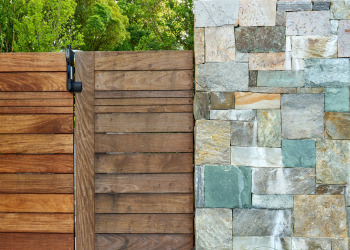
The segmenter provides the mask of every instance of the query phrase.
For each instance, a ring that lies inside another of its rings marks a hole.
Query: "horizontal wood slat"
[[[193,189],[192,185],[193,179],[192,174],[95,174],[95,192],[98,193],[192,193]]]
[[[95,106],[95,113],[176,113],[181,112],[192,113],[193,109],[193,105],[164,105],[160,106]],[[1,111],[1,106],[0,109]]]
[[[95,105],[98,106],[109,106],[128,105],[172,105],[183,104],[185,105],[192,104],[192,98],[129,98],[127,99],[95,99]],[[1,101],[0,99],[0,103],[1,105]]]
[[[34,194],[53,194],[58,193],[65,194],[69,194],[73,193],[73,174],[0,174],[0,193],[13,193],[21,194],[19,193]]]
[[[151,133],[145,133],[141,134],[112,134],[114,135],[96,134],[95,137],[95,153],[116,152],[193,152],[193,134],[189,133],[165,133],[161,134]],[[1,142],[0,143],[0,152],[1,150]],[[1,141],[1,135],[0,140]]]
[[[97,194],[95,197],[95,212],[98,213],[193,213],[193,194]]]
[[[127,71],[136,70],[174,70],[193,69],[193,51],[179,51],[143,51],[138,52],[134,51],[130,52],[95,52],[95,70],[99,71],[102,70],[129,70]]]
[[[74,233],[74,214],[59,214],[37,213],[0,213],[0,232],[26,232],[49,233]]]
[[[151,154],[147,153],[148,154],[125,154],[109,155],[97,154],[95,157],[95,172],[98,173],[180,173],[193,172],[193,157],[192,153],[155,153]]]
[[[142,91],[96,91],[95,94],[95,98],[99,99],[100,98],[104,99],[123,98],[172,98],[177,97],[182,98],[189,97],[193,97],[193,93],[192,88],[191,90],[169,91],[150,91],[146,90]]]
[[[21,100],[0,100],[0,106],[7,107],[19,107],[23,106],[32,107],[72,107],[73,105],[73,99],[71,98],[69,99],[45,99],[25,100],[27,99]]]
[[[4,100],[9,99],[73,99],[74,96],[73,93],[67,91],[65,92],[0,92],[0,99]]]
[[[193,249],[193,234],[96,234],[96,250],[115,249],[134,250],[155,249]]]
[[[0,212],[31,212],[35,213],[39,212],[50,213],[74,213],[74,199],[73,194],[0,194]]]
[[[0,107],[0,114],[62,114],[73,114],[74,110],[73,111],[73,107]]]

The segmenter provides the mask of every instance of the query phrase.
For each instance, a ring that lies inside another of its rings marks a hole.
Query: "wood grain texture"
[[[159,106],[95,106],[95,113],[180,113],[178,112],[185,113],[192,113],[193,111],[193,106],[191,105],[163,105]],[[0,106],[0,110],[1,112],[1,108]]]
[[[0,53],[0,72],[12,72],[35,71],[40,72],[43,71],[61,71],[66,72],[66,62],[65,53],[63,52],[48,53],[44,52],[45,53]]]
[[[74,159],[73,154],[62,154],[40,155],[30,155],[8,154],[0,154],[0,173],[73,173],[74,169]]]
[[[184,69],[193,70],[193,51],[179,51],[143,51],[138,52],[134,51],[130,52],[95,52],[95,68],[97,71],[104,70],[170,70],[186,70]]]
[[[66,194],[73,194],[73,174],[0,174],[0,193],[25,194],[53,194],[57,193]]]
[[[74,198],[73,194],[0,194],[0,212],[15,212],[52,213],[74,213]]]
[[[168,233],[181,233],[188,234],[193,232],[193,214],[96,214],[96,233],[146,233],[144,234],[161,233],[165,234]]]
[[[162,250],[183,249],[193,249],[193,234],[96,234],[96,250],[114,249],[137,250],[145,250],[143,249],[153,250],[164,249]]]
[[[36,233],[0,233],[0,249],[13,250],[18,250],[22,249],[29,250],[74,250],[74,234],[58,234]]]
[[[64,154],[69,153],[73,153],[73,134],[2,134],[0,137],[0,153],[15,153],[34,154],[60,153]]]
[[[0,213],[0,232],[17,232],[40,233],[73,233],[74,229],[74,214],[67,214],[33,213]]]
[[[0,107],[0,114],[73,114],[73,107]]]
[[[116,113],[114,114],[97,114],[95,121],[95,132],[99,133],[120,132],[193,132],[193,115],[189,113],[140,113],[136,114],[130,113]],[[1,115],[0,117],[0,123],[1,121]],[[0,132],[1,130],[1,124],[0,126]]]
[[[98,106],[109,106],[128,105],[130,106],[135,105],[179,105],[177,104],[187,105],[192,104],[193,99],[191,98],[129,98],[125,99],[95,99],[95,105]],[[0,103],[1,105],[1,101],[0,99]]]
[[[184,70],[182,71],[96,71],[95,76],[95,90],[188,90],[193,88],[193,70]]]
[[[153,213],[193,213],[193,194],[97,194],[95,197],[95,213],[136,213],[140,214]]]
[[[75,136],[76,144],[76,184],[77,182],[76,191],[76,248],[79,250],[93,250],[95,243],[94,231],[95,229],[94,205],[94,121],[94,52],[76,52],[76,77],[77,81],[82,81],[83,87],[82,93],[76,93],[76,132]]]
[[[112,134],[108,135],[102,134],[95,134],[95,153],[116,152],[193,152],[193,133],[163,133],[159,134],[155,133],[141,133],[139,134]],[[1,149],[1,142],[0,143],[0,151]]]
[[[21,100],[0,100],[0,106],[7,107],[19,107],[23,106],[34,107],[72,107],[73,105],[73,99],[69,98],[71,99],[41,99],[25,100],[27,99]]]
[[[9,99],[73,99],[74,95],[70,92],[44,92],[40,91],[42,92],[0,92],[0,99],[4,100]],[[1,77],[1,72],[0,75]]]
[[[109,155],[97,154],[95,157],[95,172],[98,173],[189,173],[193,172],[193,157],[192,153],[156,153],[150,154],[127,154]]]
[[[73,133],[73,115],[60,114],[50,115],[39,115],[41,114],[33,115],[0,115],[0,133],[4,134],[8,134],[33,133],[52,134],[67,133]]]
[[[193,178],[192,174],[188,174],[183,174],[95,174],[95,192],[98,193],[193,193]]]
[[[156,91],[152,90],[152,91],[147,90],[141,91],[96,91],[95,94],[95,98],[99,99],[103,98],[107,99],[120,98],[153,98],[182,97],[182,98],[187,97],[193,97],[193,91],[191,88],[191,90],[169,91]]]

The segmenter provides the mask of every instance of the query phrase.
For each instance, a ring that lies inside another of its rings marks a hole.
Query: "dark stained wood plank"
[[[72,114],[74,110],[73,111],[73,107],[0,107],[0,114],[54,114],[52,113],[58,114],[62,113],[63,114]]]
[[[168,91],[150,91],[144,90],[146,91],[96,91],[95,94],[95,98],[105,99],[122,98],[159,98],[164,97],[162,98],[180,97],[184,98],[185,97],[193,97],[193,90]]]
[[[42,92],[0,92],[0,99],[4,100],[9,99],[73,99],[74,96],[73,93],[67,91],[65,92],[44,92],[40,91]]]
[[[21,194],[19,193],[28,194],[53,194],[57,193],[66,194],[73,194],[73,174],[0,174],[0,192],[3,193]]]
[[[192,113],[193,111],[193,106],[191,105],[164,105],[160,106],[95,106],[95,112],[98,113],[123,113],[121,112],[130,113],[178,113],[178,112],[182,113],[186,112],[187,113]],[[1,111],[1,106],[0,109]]]
[[[74,250],[74,234],[63,234],[31,233],[0,233],[0,249],[15,250],[25,249],[26,250],[63,250],[61,249],[68,250]]]
[[[9,107],[19,107],[23,106],[34,107],[43,107],[47,106],[52,107],[69,107],[73,106],[73,99],[34,99],[32,100],[0,100],[0,106]]]
[[[193,133],[163,133],[159,134],[155,133],[142,133],[138,134],[112,134],[108,135],[102,134],[95,134],[95,153],[116,152],[186,152],[193,152]],[[1,151],[1,142],[0,143],[0,153]],[[1,135],[0,140],[1,141]]]
[[[140,113],[136,114],[132,113],[116,113],[114,114],[97,114],[95,121],[95,132],[99,133],[118,132],[193,132],[193,115],[190,113]],[[1,124],[0,126],[0,133],[1,131]],[[0,123],[1,121],[1,115],[0,117]]]
[[[44,52],[45,53],[0,53],[0,72],[13,72],[34,71],[66,71],[66,62],[65,53],[63,52],[48,53]]]
[[[24,133],[39,133],[48,134],[57,133],[55,134],[64,133],[73,133],[73,115],[67,114],[46,115],[41,114],[31,115],[0,115],[0,133],[5,134],[9,134],[13,133],[17,134]]]
[[[108,106],[127,105],[176,105],[180,104],[187,105],[192,104],[193,100],[192,98],[130,98],[126,99],[95,99],[95,105],[98,106]],[[1,104],[1,99],[0,101],[0,106]]]
[[[97,194],[95,198],[95,212],[98,213],[156,213],[193,213],[193,194]]]
[[[54,213],[74,213],[74,198],[73,194],[0,194],[0,212],[31,212]]]
[[[98,193],[193,193],[193,178],[192,174],[95,174],[95,192]]]
[[[193,232],[193,214],[96,214],[96,233],[143,233],[147,234],[158,233],[181,233],[188,234]]]
[[[35,233],[33,232],[42,233],[73,233],[74,229],[74,214],[66,214],[44,213],[0,213],[0,232],[22,232]]]
[[[187,70],[185,71],[97,71],[95,74],[95,90],[193,90],[193,70]]]
[[[155,153],[151,154],[147,153],[145,154],[125,154],[109,155],[97,154],[95,157],[95,169],[96,173],[185,173],[189,173],[193,172],[193,153]]]
[[[0,173],[73,173],[74,169],[74,159],[73,154],[62,154],[40,155],[31,155],[9,154],[0,154]]]
[[[94,201],[94,143],[94,66],[94,52],[76,52],[76,77],[77,81],[82,81],[83,87],[82,93],[76,93],[76,132],[75,136],[76,144],[76,215],[76,249],[93,250],[95,243],[94,230],[95,226]]]
[[[133,51],[131,52],[95,52],[95,69],[98,70],[178,70],[189,69],[189,70],[193,68],[193,51],[145,51],[139,52]]]
[[[169,249],[193,249],[193,234],[96,234],[96,250],[114,249],[135,250],[142,250],[146,249],[150,250]]]

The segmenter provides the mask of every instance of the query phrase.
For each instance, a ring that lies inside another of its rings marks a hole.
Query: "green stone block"
[[[316,166],[316,146],[314,140],[282,140],[282,159],[284,167],[293,167],[312,168]]]
[[[266,87],[303,87],[304,85],[304,72],[302,71],[284,71],[280,70],[282,71],[258,71],[257,86]]]
[[[349,112],[350,110],[349,95],[349,88],[345,87],[347,88],[325,88],[325,111],[328,112]]]
[[[251,208],[251,169],[248,167],[222,166],[205,166],[205,172],[204,176],[205,184],[204,183],[205,189],[204,191],[205,195],[205,207],[226,208]]]

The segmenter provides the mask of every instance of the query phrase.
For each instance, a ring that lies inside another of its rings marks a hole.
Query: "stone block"
[[[347,184],[347,179],[349,174],[350,158],[350,141],[342,140],[317,140],[316,143],[316,158],[317,180],[316,180],[318,184],[337,184],[341,185],[343,184]]]
[[[249,53],[246,53],[236,52],[236,62],[244,62],[248,63],[248,59]]]
[[[232,121],[231,124],[231,145],[233,145],[247,147],[257,146],[257,121]]]
[[[315,168],[252,168],[252,193],[257,194],[314,194],[316,189],[315,180]]]
[[[278,210],[256,209],[233,209],[233,236],[264,236],[287,237],[292,235],[292,215],[291,210]]]
[[[331,6],[330,11],[331,9],[331,19],[350,19],[350,1],[344,0],[346,1],[338,1],[332,0]]]
[[[219,164],[226,165],[230,164],[230,122],[226,121],[215,121],[199,120],[196,121],[195,134],[195,161],[196,165],[213,164]]]
[[[304,71],[258,71],[258,73],[257,86],[272,87],[300,87],[304,86]]]
[[[257,112],[258,128],[258,146],[261,147],[270,147],[274,148],[281,147],[281,114],[280,110],[258,110]]]
[[[221,166],[205,166],[205,207],[230,208],[251,208],[251,169],[247,167]]]
[[[322,36],[331,35],[330,12],[328,11],[303,11],[301,12],[287,12],[286,17],[286,35],[296,36],[300,36],[315,35]]]
[[[294,197],[294,208],[293,212],[294,220],[294,236],[299,237],[311,237],[309,238],[318,237],[347,237],[345,205],[344,195],[298,195]]]
[[[312,4],[311,0],[307,1],[278,1],[277,4],[277,11],[299,11],[307,11],[312,10]]]
[[[238,166],[264,167],[282,167],[282,157],[281,148],[271,148],[249,147],[242,147],[233,146],[231,149],[231,165]]]
[[[330,3],[331,5],[330,1],[328,2],[318,1],[314,1],[313,4],[312,9],[313,11],[317,11],[330,10]]]
[[[341,20],[339,21],[338,32],[338,57],[350,57],[350,20]]]
[[[291,36],[292,46],[292,57],[301,59],[306,58],[333,58],[337,57],[337,45],[338,37],[334,35],[332,36]]]
[[[241,121],[254,121],[256,118],[256,111],[254,110],[211,110],[210,113],[210,119],[215,120],[222,120]]]
[[[286,11],[278,10],[277,8],[276,15],[276,26],[286,26]],[[278,1],[277,4],[279,3]]]
[[[324,93],[324,89],[323,87],[321,88],[313,88],[308,87],[304,88],[298,88],[296,92],[302,94],[320,94]]]
[[[291,238],[289,237],[277,238],[279,237],[270,237],[266,236],[260,237],[256,236],[254,237],[250,236],[243,237],[245,236],[241,237],[233,237],[233,250],[262,250],[273,249],[280,250],[278,249],[288,250],[292,250],[290,249],[291,243]]]
[[[249,87],[256,87],[257,85],[257,83],[258,71],[254,70],[249,70]]]
[[[238,109],[279,109],[280,107],[280,94],[269,94],[263,93],[241,92],[236,92],[235,95],[235,108]]]
[[[195,60],[195,64],[200,64],[205,63],[205,50],[204,52],[205,44],[205,38],[204,36],[205,32],[205,28],[195,28],[194,31],[194,48]]]
[[[204,166],[195,166],[195,206],[196,208],[203,207],[205,206],[204,201],[204,191],[205,193],[204,186]]]
[[[285,52],[285,27],[279,26],[274,27],[239,27],[235,29],[236,47],[236,51],[245,53],[252,52]]]
[[[292,209],[293,207],[293,195],[265,195],[253,194],[252,197],[252,207],[254,208],[279,209]]]
[[[350,96],[349,89],[348,87],[344,88],[325,88],[325,111],[328,112],[348,112],[350,111],[350,107],[349,96]]]
[[[195,212],[195,235],[196,249],[199,250],[215,249],[232,250],[232,209],[212,208],[198,208]]]
[[[208,119],[209,119],[210,115],[210,96],[208,92],[196,92],[194,99],[193,106],[193,111],[195,120]]]
[[[253,0],[240,0],[239,17],[239,26],[275,26],[276,12],[276,4],[277,0],[261,0],[257,1]]]
[[[335,238],[337,239],[332,239],[332,250],[348,250],[349,248],[349,242],[350,244],[349,238]]]
[[[349,59],[341,58],[337,59],[305,59],[305,85],[311,87],[346,87],[350,86],[350,63]]]
[[[282,95],[281,102],[282,126],[282,138],[289,139],[302,139],[323,138],[324,130],[324,94],[286,94]]]
[[[297,89],[296,88],[292,88],[274,87],[249,87],[248,91],[250,92],[265,93],[285,94],[292,93],[296,93],[297,91]],[[323,91],[322,92],[323,94]]]
[[[346,208],[347,220],[347,224],[348,232],[348,236],[350,236],[350,207],[348,207]]]
[[[331,20],[331,31],[332,35],[338,35],[339,20]]]
[[[293,58],[292,56],[292,70],[297,71],[302,71],[306,68],[305,67],[304,59],[298,58]]]
[[[346,202],[346,206],[350,206],[350,185],[347,185],[345,189],[345,196]],[[350,181],[348,178],[348,183],[350,183]],[[348,177],[349,178],[350,178],[349,174]]]
[[[209,27],[205,28],[205,54],[206,62],[230,62],[235,61],[235,54],[236,56],[235,48],[234,25],[226,25],[219,27]]]
[[[331,245],[331,239],[319,238],[307,238],[293,237],[292,242],[292,249],[297,250],[304,250],[308,249],[313,250],[332,250]]]
[[[286,53],[282,52],[278,53],[250,53],[249,56],[249,70],[289,70],[290,68],[291,63],[290,58],[286,58]]]
[[[230,92],[212,92],[211,95],[211,109],[214,110],[220,110],[233,109],[234,107],[234,93]]]
[[[344,195],[345,191],[345,186],[341,185],[328,185],[323,184],[319,185],[316,185],[316,195]]]
[[[285,167],[295,167],[310,168],[316,166],[316,144],[314,140],[282,140],[282,157],[283,163]]]
[[[350,139],[350,129],[349,131],[350,125],[350,114],[348,113],[336,113],[326,112],[325,115],[325,128],[326,138],[331,139]]]
[[[248,63],[222,62],[224,63],[209,63],[197,65],[196,70],[196,91],[202,91],[223,92],[244,91],[248,91],[249,80]]]

